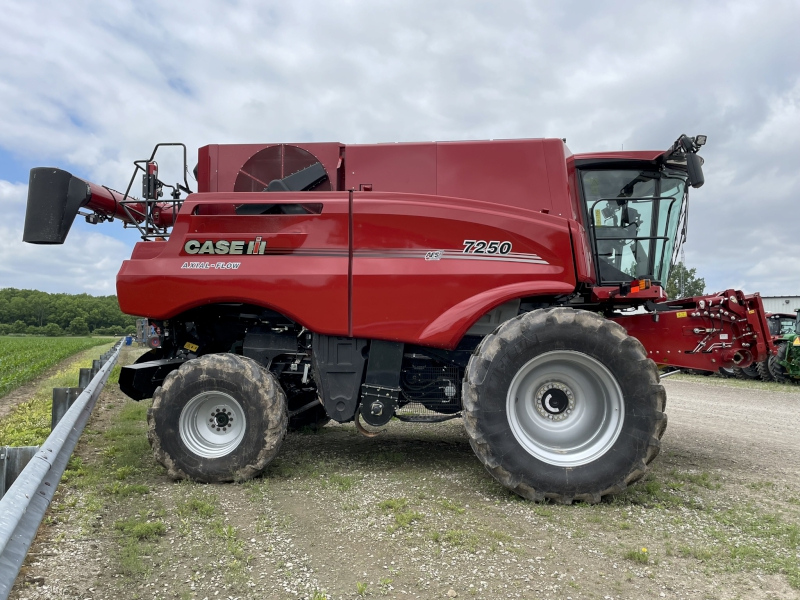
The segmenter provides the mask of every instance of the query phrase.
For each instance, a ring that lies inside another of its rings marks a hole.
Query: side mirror
[[[703,159],[694,152],[687,152],[686,155],[688,178],[689,185],[694,188],[700,188],[704,183],[704,177],[702,169]]]

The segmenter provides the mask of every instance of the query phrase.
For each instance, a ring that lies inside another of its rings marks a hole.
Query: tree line
[[[23,290],[12,288],[0,289],[0,335],[19,334],[56,336],[63,335],[124,335],[135,331],[135,317],[123,314],[120,309],[116,296],[93,296],[86,294],[49,293],[35,290]]]

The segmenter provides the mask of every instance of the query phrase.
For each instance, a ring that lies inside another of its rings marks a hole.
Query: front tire
[[[768,369],[775,382],[780,383],[788,384],[791,380],[784,366],[779,362],[785,360],[788,349],[787,343],[780,343],[777,348],[777,354],[768,356]]]
[[[576,499],[596,503],[605,495],[618,493],[645,474],[648,464],[657,456],[666,424],[664,387],[659,384],[657,368],[639,341],[627,335],[623,327],[596,314],[564,308],[531,311],[507,322],[483,340],[470,359],[463,386],[464,421],[472,448],[487,470],[504,486],[527,499],[569,503]]]
[[[769,359],[765,360],[757,363],[756,366],[760,379],[765,382],[770,382],[774,380],[772,375],[769,369]]]
[[[212,354],[188,361],[167,376],[162,386],[156,390],[152,407],[148,411],[148,437],[156,460],[166,468],[168,475],[174,479],[189,479],[206,483],[247,480],[259,475],[277,454],[287,429],[286,397],[274,376],[251,359],[231,354]]]

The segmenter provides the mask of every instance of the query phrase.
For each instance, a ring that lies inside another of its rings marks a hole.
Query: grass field
[[[58,362],[83,350],[108,343],[109,338],[73,337],[56,338],[36,337],[0,337],[0,397],[4,396],[17,387],[26,383],[39,375]]]

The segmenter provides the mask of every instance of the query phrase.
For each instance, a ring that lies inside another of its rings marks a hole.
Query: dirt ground
[[[449,598],[631,598],[800,598],[800,441],[800,387],[732,386],[720,380],[681,376],[667,380],[669,424],[651,474],[620,497],[597,505],[560,506],[527,502],[509,494],[486,473],[472,453],[460,420],[433,425],[392,423],[378,439],[363,439],[352,425],[329,425],[317,434],[291,433],[264,477],[242,485],[206,485],[170,482],[152,462],[144,441],[143,407],[132,406],[113,385],[107,386],[77,451],[83,465],[62,484],[11,596],[14,600],[48,598],[309,599],[379,597],[406,599]]]

